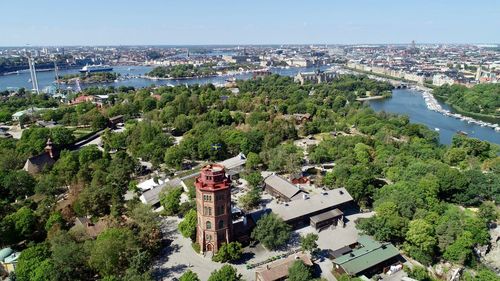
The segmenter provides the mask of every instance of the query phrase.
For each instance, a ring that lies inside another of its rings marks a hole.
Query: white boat
[[[440,131],[440,129],[436,127],[436,128],[433,129],[436,131]]]
[[[99,64],[100,65],[87,65],[83,67],[83,68],[79,71],[83,73],[100,72],[111,71],[114,69],[111,67],[112,66]]]

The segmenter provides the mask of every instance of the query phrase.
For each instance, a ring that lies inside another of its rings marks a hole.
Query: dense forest
[[[344,186],[363,209],[374,209],[377,215],[359,222],[360,229],[380,240],[394,242],[403,253],[425,265],[432,265],[444,261],[465,265],[470,272],[468,281],[496,280],[495,275],[483,267],[474,253],[474,248],[489,243],[488,225],[496,219],[496,206],[500,199],[500,159],[497,146],[484,141],[456,135],[451,146],[439,145],[437,133],[424,126],[410,123],[408,117],[376,112],[355,99],[367,90],[384,91],[388,85],[362,77],[342,76],[327,84],[301,86],[288,77],[272,75],[263,79],[237,81],[240,94],[232,94],[228,89],[205,85],[131,89],[87,89],[85,94],[112,93],[111,105],[98,109],[89,104],[74,106],[60,105],[57,110],[43,112],[40,118],[56,121],[64,125],[87,124],[99,129],[106,118],[122,114],[126,120],[125,131],[117,133],[107,131],[103,137],[103,152],[92,145],[76,151],[63,151],[60,158],[52,168],[34,177],[21,169],[27,156],[43,152],[45,139],[50,136],[60,145],[71,141],[72,130],[29,127],[20,140],[0,139],[0,246],[9,246],[22,251],[16,272],[17,280],[152,280],[151,264],[161,247],[160,219],[148,207],[139,203],[137,198],[125,202],[124,194],[133,184],[134,177],[140,173],[138,159],[151,162],[154,168],[170,173],[182,168],[185,162],[195,160],[212,161],[221,160],[243,152],[248,156],[249,168],[297,172],[304,160],[303,154],[291,141],[310,135],[321,136],[322,142],[308,151],[310,163],[336,162],[334,169],[320,177],[318,184],[331,188]],[[75,217],[89,217],[93,223],[106,226],[95,238],[74,225]],[[9,98],[2,110],[14,111],[27,105],[21,100]],[[288,117],[297,113],[310,113],[311,120],[300,126]],[[40,97],[39,104],[53,103],[48,97]],[[177,146],[172,139],[177,136],[184,136]],[[429,280],[424,270],[422,280]]]
[[[500,85],[496,84],[480,84],[470,88],[460,85],[445,85],[434,89],[433,94],[445,100],[449,104],[457,108],[466,112],[477,113],[497,117],[495,118],[500,118]]]

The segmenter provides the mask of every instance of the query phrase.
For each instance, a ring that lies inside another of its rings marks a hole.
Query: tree
[[[249,170],[254,170],[258,168],[258,166],[261,162],[261,160],[258,154],[253,152],[249,152],[247,156],[246,167]]]
[[[305,281],[312,280],[312,275],[311,270],[307,265],[306,266],[302,260],[296,260],[289,269],[288,272],[288,279],[286,280],[295,281]]]
[[[191,238],[194,241],[196,237],[197,218],[197,214],[196,210],[192,209],[185,215],[184,219],[180,222],[178,226],[179,230],[183,236],[187,238]]]
[[[83,243],[78,243],[73,236],[64,231],[60,231],[55,236],[50,239],[50,250],[53,264],[57,269],[54,274],[57,276],[56,280],[89,280],[95,273],[89,268],[87,263],[89,256],[88,250]]]
[[[58,225],[59,228],[62,228],[64,225],[64,220],[60,212],[54,212],[54,213],[50,215],[50,216],[45,224],[45,230],[48,231],[54,226]]]
[[[67,146],[75,141],[75,138],[73,134],[73,131],[67,128],[63,127],[56,127],[50,130],[51,134],[51,139],[56,146],[61,147]]]
[[[109,214],[111,201],[111,196],[109,192],[106,187],[98,187],[97,184],[91,184],[83,189],[83,191],[79,195],[73,207],[73,208],[78,215],[89,215],[98,217],[104,215]]]
[[[130,215],[134,222],[133,226],[137,226],[138,230],[137,237],[143,248],[149,252],[154,253],[160,249],[161,245],[161,235],[160,228],[158,220],[158,214],[152,211],[152,209],[147,205],[138,203],[134,206],[130,212]]]
[[[89,263],[92,268],[99,272],[101,276],[105,276],[114,275],[118,276],[125,271],[129,264],[132,257],[139,249],[138,244],[131,230],[123,228],[109,228],[98,236],[92,246],[90,252]]]
[[[457,165],[465,159],[467,155],[467,151],[463,148],[451,148],[446,151],[446,152],[443,157],[444,162],[452,166],[456,166]]]
[[[33,236],[37,226],[37,218],[34,212],[30,208],[26,207],[22,207],[15,212],[5,217],[2,221],[2,225],[8,229],[9,229],[3,238],[8,241],[10,240],[12,242],[19,241]]]
[[[58,161],[54,164],[53,168],[53,172],[58,178],[57,184],[58,182],[61,186],[70,184],[77,179],[75,177],[79,170],[79,164],[78,153],[69,151],[67,150],[63,150]]]
[[[474,281],[498,281],[499,279],[497,275],[493,272],[489,270],[485,269],[481,269],[483,270],[480,270],[474,279]]]
[[[34,178],[24,170],[17,171],[9,171],[8,173],[4,173],[0,172],[0,194],[5,193],[6,198],[9,198],[9,200],[21,199],[33,194],[34,189],[36,182]]]
[[[180,169],[184,159],[184,151],[178,146],[172,146],[167,149],[165,153],[164,160],[167,165],[168,166],[172,168],[179,169]]]
[[[191,121],[186,115],[182,114],[179,114],[175,119],[173,123],[173,127],[175,128],[175,133],[182,136],[185,132],[189,131],[192,127],[192,125]]]
[[[198,275],[190,270],[187,270],[179,279],[179,281],[200,281],[200,278],[199,280]]]
[[[164,207],[164,211],[166,215],[173,215],[178,213],[179,211],[180,203],[180,199],[183,192],[183,191],[182,187],[176,187],[169,189],[165,192],[161,192],[163,193],[160,195],[160,202],[163,207]]]
[[[399,242],[403,240],[407,229],[408,219],[402,217],[398,214],[397,205],[391,201],[387,201],[377,205],[375,209],[376,215],[370,218],[361,219],[358,224],[359,229],[364,230],[367,234],[372,235],[378,240],[383,241]]]
[[[246,210],[250,210],[258,206],[261,200],[261,195],[260,191],[256,188],[252,188],[250,191],[240,197],[238,202],[241,206],[242,208]]]
[[[57,280],[53,275],[55,268],[54,268],[50,259],[50,252],[47,244],[41,243],[28,248],[22,251],[20,256],[17,262],[16,269],[16,280],[23,281],[32,281]]]
[[[267,248],[271,250],[274,250],[286,244],[290,238],[291,234],[291,227],[275,214],[273,213],[264,215],[259,221],[258,219],[255,229],[251,232],[251,237],[259,241]]]
[[[108,119],[104,117],[101,113],[97,112],[97,114],[92,114],[91,121],[90,125],[91,125],[92,130],[95,131],[105,128],[108,122]],[[89,113],[91,113],[90,111]]]
[[[309,233],[304,236],[301,236],[300,239],[301,249],[304,251],[308,251],[311,253],[312,253],[317,250],[318,246],[317,243],[316,243],[319,237],[317,234],[313,233]]]
[[[481,204],[479,208],[478,217],[484,219],[487,223],[496,221],[496,220],[498,216],[496,209],[495,203],[487,201],[486,201]]]
[[[404,245],[404,249],[414,258],[420,262],[426,264],[430,264],[434,256],[434,252],[437,240],[434,236],[434,230],[432,225],[422,219],[417,219],[410,222],[408,231],[406,235],[406,241]]]
[[[208,279],[208,281],[237,281],[241,280],[242,275],[238,274],[237,270],[233,267],[229,265],[224,265],[218,270],[213,271]]]
[[[448,247],[446,249],[443,256],[447,260],[463,264],[469,260],[473,255],[472,249],[474,244],[474,239],[473,241],[472,233],[465,231]]]
[[[231,242],[229,243],[223,243],[216,254],[213,256],[212,260],[218,262],[223,262],[221,263],[235,261],[241,258],[242,254],[242,245],[238,242]]]
[[[415,266],[410,270],[408,270],[408,276],[411,278],[421,281],[432,281],[432,280],[424,267],[419,266]]]
[[[250,187],[256,188],[260,187],[261,182],[262,184],[263,179],[260,173],[258,172],[250,172],[244,176],[244,179],[247,180]]]
[[[355,145],[354,149],[355,157],[358,162],[366,164],[370,162],[371,160],[371,154],[372,154],[371,150],[372,150],[370,146],[367,145],[362,143],[359,143]]]

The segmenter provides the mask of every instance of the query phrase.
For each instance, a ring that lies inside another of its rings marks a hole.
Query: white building
[[[437,86],[441,86],[446,84],[450,85],[454,84],[454,80],[446,75],[442,74],[435,74],[433,77],[433,85]]]

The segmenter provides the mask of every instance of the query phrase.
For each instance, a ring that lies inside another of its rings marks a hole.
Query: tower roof
[[[202,168],[200,174],[196,179],[195,184],[197,188],[204,189],[212,189],[212,190],[228,188],[230,184],[229,180],[226,175],[224,166],[220,164],[209,164]]]

